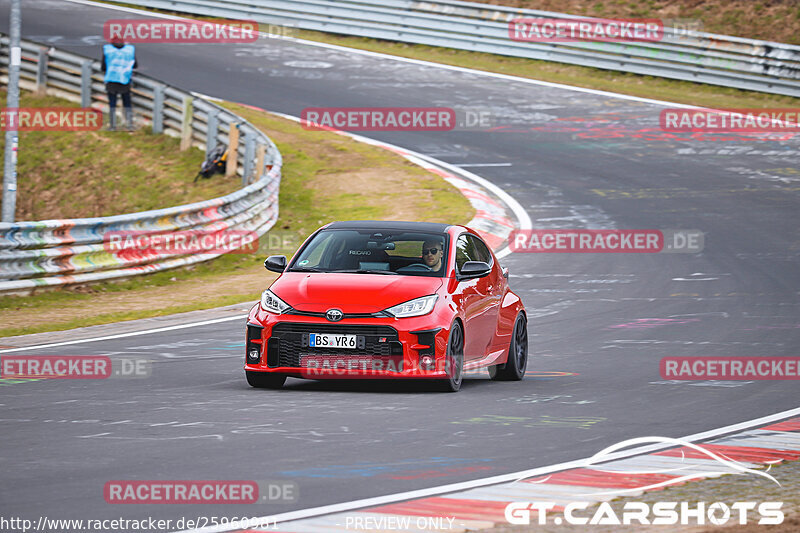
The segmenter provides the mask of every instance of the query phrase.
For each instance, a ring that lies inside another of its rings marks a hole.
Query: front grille
[[[282,323],[273,327],[269,343],[270,363],[277,362],[275,366],[301,368],[310,356],[337,356],[336,359],[352,357],[360,360],[365,357],[382,359],[394,356],[402,356],[403,350],[396,330],[388,326],[380,326]],[[310,333],[353,334],[358,336],[358,349],[350,349],[308,347],[308,337]]]

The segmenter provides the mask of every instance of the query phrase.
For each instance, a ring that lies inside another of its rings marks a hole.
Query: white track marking
[[[509,167],[514,165],[511,163],[475,163],[471,164],[460,164],[454,165],[461,168],[478,167]]]
[[[123,338],[176,330],[237,320],[243,320],[247,318],[247,315],[239,315],[231,317],[227,317],[171,326],[145,330],[91,338],[66,341],[54,343],[15,348],[5,349],[0,350],[0,354],[5,353],[42,349],[46,349],[54,347],[77,344]]]

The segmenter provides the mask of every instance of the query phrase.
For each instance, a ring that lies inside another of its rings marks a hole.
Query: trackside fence
[[[126,0],[127,4],[222,18],[255,20],[262,23],[347,35],[358,36],[557,62],[792,96],[800,97],[800,46],[707,33],[684,28],[665,27],[663,39],[656,42],[520,42],[509,38],[509,21],[519,18],[570,19],[586,18],[567,14],[452,0],[417,1],[413,0]]]
[[[273,226],[278,216],[278,195],[283,157],[272,140],[243,118],[198,95],[184,91],[143,75],[135,73],[132,86],[134,113],[138,119],[150,123],[154,132],[181,137],[182,147],[197,146],[208,153],[219,144],[228,145],[231,131],[238,133],[238,172],[244,187],[228,195],[202,202],[149,211],[105,217],[0,223],[0,293],[26,292],[39,287],[116,279],[188,265],[215,258],[223,253],[219,249],[209,253],[182,253],[178,250],[109,251],[108,236],[110,232],[135,232],[139,235],[154,236],[174,232],[195,231],[211,234],[229,230],[246,231],[261,236]],[[100,62],[29,41],[22,41],[21,88],[61,97],[79,104],[105,110],[107,103]],[[8,83],[8,36],[0,34],[0,83]]]

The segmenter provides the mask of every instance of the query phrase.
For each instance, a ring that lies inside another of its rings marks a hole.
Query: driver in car
[[[422,252],[422,262],[433,271],[438,271],[442,268],[443,262],[443,249],[444,245],[442,241],[434,240],[427,240],[423,243]]]

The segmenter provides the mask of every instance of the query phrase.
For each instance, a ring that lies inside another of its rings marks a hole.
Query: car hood
[[[442,285],[442,278],[418,276],[342,273],[309,273],[285,272],[270,288],[276,295],[289,305],[298,310],[312,312],[324,312],[331,308],[337,308],[346,313],[372,313],[420,297],[435,293]]]

